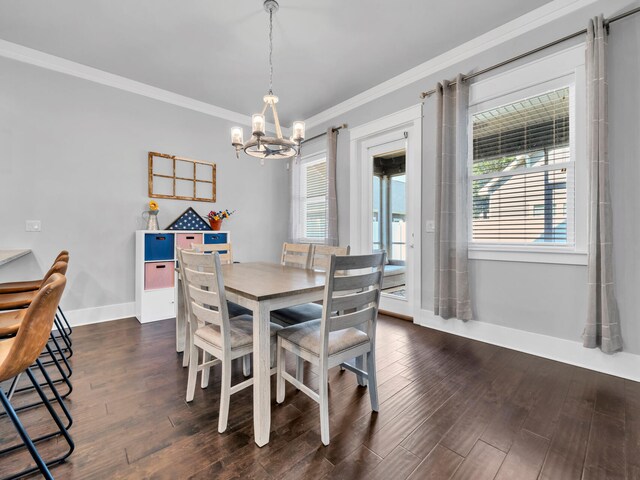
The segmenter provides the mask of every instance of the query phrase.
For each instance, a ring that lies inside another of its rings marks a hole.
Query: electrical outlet
[[[39,220],[26,220],[25,230],[28,232],[40,232],[41,230],[41,221]]]
[[[434,233],[435,231],[435,221],[431,220],[429,220],[425,222],[425,229],[427,233]]]

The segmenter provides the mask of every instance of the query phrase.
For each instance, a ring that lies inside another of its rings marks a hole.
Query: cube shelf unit
[[[176,316],[177,294],[176,251],[176,247],[191,248],[191,243],[205,244],[230,243],[230,231],[212,231],[138,230],[136,234],[136,276],[135,280],[136,316],[140,323],[144,323],[173,318]]]

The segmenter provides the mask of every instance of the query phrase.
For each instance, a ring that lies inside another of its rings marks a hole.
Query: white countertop
[[[8,263],[21,257],[31,253],[31,249],[15,249],[11,250],[0,250],[0,266]]]

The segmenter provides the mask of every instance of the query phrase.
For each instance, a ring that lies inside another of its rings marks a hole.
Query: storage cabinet
[[[229,232],[222,232],[209,233],[185,231],[146,231],[142,230],[136,232],[136,278],[135,282],[136,316],[139,321],[143,323],[172,318],[176,316],[176,297],[177,275],[175,270],[176,262],[176,248],[190,248],[192,243],[226,243],[231,241]]]

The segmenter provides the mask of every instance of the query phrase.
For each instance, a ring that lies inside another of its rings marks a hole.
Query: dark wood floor
[[[318,408],[308,397],[288,386],[285,404],[273,406],[271,441],[265,448],[257,448],[252,439],[252,395],[251,388],[232,396],[228,432],[218,435],[219,369],[214,370],[210,387],[204,391],[198,388],[194,402],[185,404],[186,372],[174,350],[174,324],[170,320],[141,326],[134,318],[74,329],[74,389],[69,402],[75,422],[71,430],[77,446],[70,460],[52,471],[57,479],[110,479],[114,478],[221,479],[412,479],[640,479],[640,384],[416,326],[405,321],[382,317],[378,329],[378,356],[380,412],[372,415],[366,389],[357,387],[353,374],[332,370],[330,386],[331,446],[324,448],[320,442]],[[47,429],[44,413],[41,408],[21,415],[33,436]],[[22,454],[0,459],[1,474],[25,465],[28,458]],[[0,419],[0,445],[15,439],[7,419]],[[63,447],[59,440],[39,447],[48,456]],[[240,365],[234,366],[236,381],[241,378]],[[307,377],[316,380],[313,372],[307,370]]]

